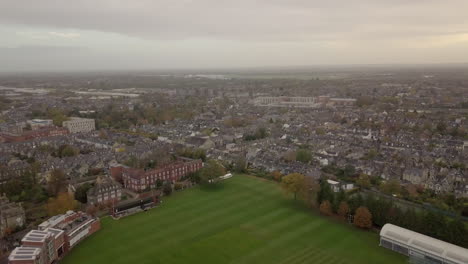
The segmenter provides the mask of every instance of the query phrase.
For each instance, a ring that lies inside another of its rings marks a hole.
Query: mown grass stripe
[[[103,263],[124,264],[182,264],[193,263],[216,264],[232,263],[279,264],[321,263],[334,264],[342,263],[351,264],[371,263],[392,264],[404,263],[404,257],[379,247],[377,235],[347,227],[312,213],[283,194],[277,184],[245,176],[235,176],[213,189],[208,189],[197,187],[177,193],[170,197],[165,197],[162,205],[155,209],[116,221],[108,218],[102,220],[102,230],[78,245],[61,263],[66,264],[99,264]]]

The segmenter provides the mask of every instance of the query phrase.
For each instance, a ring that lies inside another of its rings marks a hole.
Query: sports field
[[[277,184],[248,176],[236,176],[213,188],[196,188],[179,192],[164,200],[162,205],[149,211],[118,220],[113,220],[108,217],[102,220],[102,229],[76,247],[61,263],[66,264],[97,264],[110,263],[114,264],[177,263],[183,264],[194,263],[253,263],[281,264],[310,263],[316,264],[325,263],[340,263],[359,264],[368,263],[391,264],[406,263],[407,258],[379,247],[378,235],[370,232],[361,231],[349,226],[322,217],[300,206],[282,193]]]

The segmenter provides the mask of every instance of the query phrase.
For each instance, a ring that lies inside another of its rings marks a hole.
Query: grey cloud
[[[11,41],[0,42],[0,70],[35,70],[184,68],[241,67],[327,64],[461,62],[468,62],[468,29],[468,0],[255,0],[32,0],[0,0],[0,25],[7,30],[0,31],[9,35]],[[15,46],[24,44],[41,44],[47,46],[26,46],[8,49],[1,46]],[[60,45],[81,45],[85,47],[64,47]],[[119,37],[108,33],[119,33]]]
[[[308,0],[261,0],[257,1],[247,0],[228,1],[222,0],[166,0],[160,1],[140,0],[136,1],[120,0],[89,0],[71,1],[49,0],[16,0],[0,2],[0,23],[13,23],[34,26],[40,25],[61,28],[71,28],[119,33],[131,36],[155,39],[217,38],[236,40],[289,41],[308,39],[315,40],[333,40],[351,37],[367,37],[372,38],[377,35],[394,37],[399,35],[406,36],[408,32],[414,35],[441,34],[444,30],[461,31],[468,29],[468,17],[465,12],[468,8],[468,1],[462,0],[441,1],[437,0],[330,0],[326,1]],[[374,26],[369,30],[369,24]]]

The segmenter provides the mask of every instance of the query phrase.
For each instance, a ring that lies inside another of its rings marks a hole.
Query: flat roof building
[[[468,249],[463,248],[410,230],[391,224],[385,224],[381,230],[380,235],[380,246],[408,256],[417,263],[446,264],[468,264]]]
[[[41,257],[41,249],[36,247],[28,247],[22,246],[14,249],[9,256],[8,261],[9,259],[9,263],[14,264],[43,264]]]
[[[93,119],[82,118],[76,117],[71,117],[70,120],[64,121],[63,123],[63,127],[67,128],[71,134],[72,133],[89,132],[96,130],[95,129],[95,120]]]
[[[41,249],[41,253],[42,263],[47,264],[51,263],[57,259],[57,250],[55,247],[55,237],[53,233],[47,231],[33,230],[24,236],[21,241],[23,246],[32,247],[36,247]]]
[[[53,120],[49,119],[31,119],[33,120],[28,120],[27,122],[31,127],[32,130],[37,130],[42,128],[47,127],[53,126]]]
[[[100,229],[100,223],[99,219],[85,213],[81,212],[68,211],[66,214],[55,216],[39,225],[39,230],[32,230],[25,235],[21,241],[22,246],[15,249],[10,255],[9,260],[9,264],[49,264],[54,263],[58,260],[72,248],[85,238]],[[38,250],[30,250],[34,248]]]

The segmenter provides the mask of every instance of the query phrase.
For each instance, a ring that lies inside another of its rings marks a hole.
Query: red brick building
[[[33,230],[26,234],[21,241],[23,245],[13,250],[9,257],[9,264],[49,264],[54,263],[58,260],[72,248],[85,238],[92,234],[100,229],[100,220],[85,213],[69,211],[65,214],[55,216],[39,225],[39,230]]]
[[[59,127],[48,127],[42,129],[34,130],[25,132],[19,135],[12,134],[8,134],[4,133],[0,135],[1,140],[0,141],[1,142],[22,142],[35,139],[38,138],[44,138],[48,137],[65,135],[69,134],[69,133],[68,129]]]
[[[173,163],[149,170],[130,168],[122,166],[120,167],[113,167],[111,170],[111,174],[116,180],[121,179],[123,186],[128,189],[139,192],[156,187],[156,181],[161,180],[165,182],[174,182],[178,181],[183,177],[189,174],[197,171],[203,167],[203,164],[201,160],[195,160],[183,158]]]

